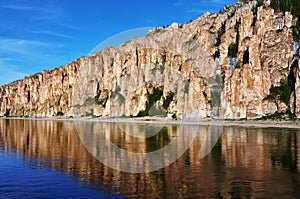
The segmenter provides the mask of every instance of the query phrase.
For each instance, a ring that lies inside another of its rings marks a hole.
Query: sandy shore
[[[217,120],[211,119],[197,120],[176,120],[161,118],[152,117],[134,118],[5,118],[1,118],[2,119],[8,119],[13,120],[20,119],[25,120],[48,121],[61,121],[84,122],[98,122],[113,123],[142,124],[165,125],[203,125],[226,126],[244,127],[263,128],[287,128],[300,129],[300,121],[273,121],[269,120],[267,121],[245,120],[241,121],[235,120]]]

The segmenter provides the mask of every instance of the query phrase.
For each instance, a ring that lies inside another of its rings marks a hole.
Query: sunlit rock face
[[[280,100],[264,100],[270,93],[271,86],[278,86],[292,74],[294,87],[291,97],[290,109],[300,118],[300,76],[298,60],[294,56],[298,43],[293,41],[292,28],[294,21],[293,16],[289,13],[274,13],[273,9],[263,6],[258,7],[256,1],[252,1],[246,4],[238,3],[225,8],[223,12],[212,14],[207,13],[195,20],[181,25],[174,23],[169,27],[152,29],[146,36],[133,39],[121,45],[117,48],[108,47],[99,52],[83,57],[65,66],[26,77],[22,80],[0,87],[0,115],[38,117],[79,117],[88,116],[107,117],[161,115],[181,119],[224,118],[232,119],[249,118],[255,118],[287,110],[289,106]]]
[[[79,67],[83,60],[83,57],[63,67],[59,67],[55,69],[35,74],[10,84],[0,87],[0,115],[18,116],[37,117],[52,117],[64,113],[65,117],[72,115],[72,95],[74,82],[77,76]]]

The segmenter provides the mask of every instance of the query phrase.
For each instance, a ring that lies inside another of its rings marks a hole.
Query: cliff
[[[108,47],[99,52],[83,57],[65,66],[26,77],[22,80],[0,87],[0,116],[52,117],[56,116],[75,117],[89,116],[106,117],[159,115],[181,119],[220,118],[236,119],[245,118],[256,118],[276,113],[289,111],[300,118],[300,99],[299,44],[293,40],[293,29],[297,19],[289,12],[275,12],[269,5],[268,1],[263,2],[251,1],[247,3],[238,3],[224,8],[224,11],[214,14],[206,13],[194,21],[179,25],[175,23],[168,27],[151,29],[146,36],[133,39],[121,45],[117,48]]]

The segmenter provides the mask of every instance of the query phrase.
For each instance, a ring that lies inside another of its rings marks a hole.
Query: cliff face
[[[73,86],[78,73],[78,70],[83,59],[79,59],[63,67],[59,67],[50,71],[45,71],[26,77],[22,80],[0,87],[0,115],[12,116],[45,117],[50,117],[58,115],[62,113],[71,113],[72,105],[72,100]]]
[[[77,117],[82,116],[95,116],[108,117],[158,115],[171,116],[181,119],[196,119],[209,117],[218,118],[254,118],[290,110],[300,117],[300,82],[299,61],[295,56],[297,43],[293,42],[292,28],[294,21],[293,16],[289,13],[275,13],[268,5],[258,6],[256,0],[246,4],[239,3],[225,8],[223,12],[212,14],[207,13],[192,22],[180,25],[174,23],[166,28],[157,28],[150,31],[146,36],[132,40],[121,45],[117,48],[108,47],[101,51],[79,59],[63,67],[33,75],[17,82],[0,87],[0,115],[50,117],[60,115]],[[289,82],[289,100],[284,100],[282,96],[270,94],[270,88],[279,88],[284,82]]]

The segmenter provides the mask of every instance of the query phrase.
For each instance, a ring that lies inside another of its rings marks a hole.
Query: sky
[[[85,0],[0,0],[0,85],[6,84],[21,79],[25,76],[64,65],[82,56],[89,55],[91,51],[102,42],[115,35],[133,29],[148,27],[153,27],[169,25],[173,22],[183,23],[195,19],[203,13],[207,11],[212,13],[220,11],[225,5],[232,4],[238,0],[143,0]],[[110,45],[105,42],[101,45]]]

